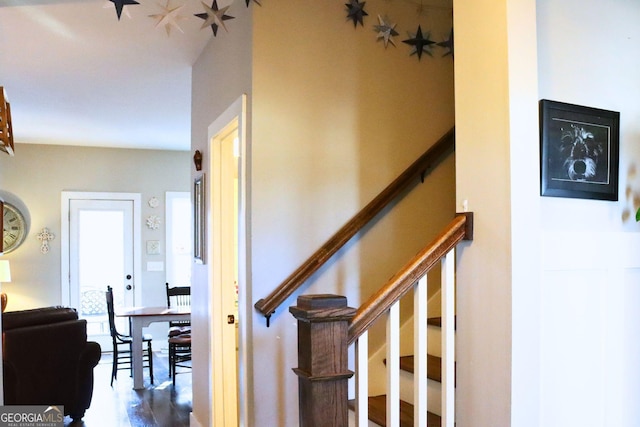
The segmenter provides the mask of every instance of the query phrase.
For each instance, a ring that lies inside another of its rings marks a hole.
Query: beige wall
[[[305,1],[302,8],[273,2],[254,10],[254,34],[252,120],[252,251],[253,301],[265,296],[352,216],[376,195],[453,125],[453,63],[450,57],[441,57],[443,50],[435,50],[433,58],[426,55],[419,61],[402,42],[410,25],[416,25],[415,5],[377,1],[366,2],[370,17],[365,20],[365,26],[354,29],[353,24],[345,21],[344,3]],[[276,312],[268,329],[262,315],[253,315],[254,396],[272,395],[270,399],[255,399],[252,425],[297,426],[297,379],[290,369],[297,366],[296,324],[287,309],[301,293],[336,293],[348,296],[350,305],[356,306],[382,284],[441,228],[454,215],[453,156],[423,184],[419,185],[344,249]],[[392,16],[402,34],[396,37],[396,47],[385,48],[371,28],[377,17],[375,11]],[[448,35],[451,25],[450,11],[428,13],[420,22],[438,39]]]
[[[456,30],[456,189],[458,207],[467,199],[469,210],[474,212],[474,242],[461,244],[457,256],[457,388],[456,423],[461,426],[511,426],[510,408],[511,374],[511,236],[509,114],[509,101],[507,23],[507,1],[485,1],[476,2],[454,1],[454,14]]]
[[[3,290],[9,294],[8,310],[15,310],[61,304],[60,258],[61,191],[132,192],[141,193],[142,209],[142,222],[149,215],[154,214],[164,218],[164,192],[169,191],[190,191],[189,169],[190,157],[188,152],[170,151],[96,148],[27,144],[16,144],[16,157],[0,156],[0,194],[8,200],[15,198],[23,203],[28,210],[31,222],[30,232],[22,246],[3,257],[11,261],[12,279],[11,284],[3,284]],[[147,272],[145,266],[147,261],[164,261],[164,255],[148,255],[142,251],[142,304],[165,304],[164,272]],[[40,242],[35,235],[46,226],[56,237],[50,244],[50,252],[45,254],[40,253]],[[150,230],[142,224],[142,242],[149,240],[164,240],[164,226],[157,230]],[[151,209],[146,202],[155,195],[161,202],[159,208]]]
[[[539,308],[540,248],[539,215],[540,210],[537,106],[536,5],[534,0],[454,2],[456,30],[456,120],[457,142],[456,175],[457,204],[461,207],[465,200],[475,215],[474,242],[460,246],[457,270],[457,383],[456,424],[462,426],[539,426]]]

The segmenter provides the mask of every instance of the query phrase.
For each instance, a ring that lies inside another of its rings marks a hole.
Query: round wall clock
[[[3,251],[5,254],[12,251],[22,244],[26,236],[26,231],[27,225],[23,214],[14,206],[5,202],[3,212]]]

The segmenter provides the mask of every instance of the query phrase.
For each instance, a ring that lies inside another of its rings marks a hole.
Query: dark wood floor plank
[[[151,385],[145,371],[145,390],[132,390],[133,382],[126,371],[119,371],[117,379],[113,384],[113,388],[109,386],[111,371],[111,354],[104,354],[99,364],[94,370],[94,392],[91,405],[81,423],[73,423],[68,416],[65,422],[65,427],[188,427],[190,414],[192,407],[191,373],[185,370],[177,375],[175,389],[168,375],[168,363],[166,354],[155,353],[154,358],[154,385]]]

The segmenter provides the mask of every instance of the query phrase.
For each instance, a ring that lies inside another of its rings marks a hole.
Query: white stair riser
[[[441,415],[441,383],[431,380],[427,380],[427,410],[437,415]],[[405,371],[400,371],[400,399],[409,403],[414,404],[413,380],[414,376],[413,374]]]
[[[434,356],[441,357],[442,355],[442,337],[441,328],[436,326],[428,325],[427,332],[428,341],[427,346],[429,354]]]
[[[386,358],[385,349],[381,348],[373,355],[369,358],[369,395],[372,396],[386,394],[386,367],[383,361]],[[441,328],[434,326],[428,326],[427,332],[428,334],[428,353],[434,356],[441,357]],[[413,354],[412,348],[401,350],[401,355],[408,355]],[[349,383],[353,387],[353,381]],[[353,396],[353,392],[351,392],[350,396]]]
[[[353,410],[349,410],[349,418],[348,416],[349,427],[353,427],[356,426],[355,412]],[[368,427],[382,427],[379,425],[369,420],[368,423]]]

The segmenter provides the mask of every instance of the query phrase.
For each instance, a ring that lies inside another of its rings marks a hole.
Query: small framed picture
[[[146,243],[146,251],[148,255],[159,255],[160,253],[160,242],[157,240],[147,240]]]
[[[541,196],[593,199],[618,201],[619,141],[619,112],[611,111],[548,100],[540,100]]]
[[[205,239],[206,227],[205,220],[206,216],[205,193],[205,176],[203,173],[201,176],[195,179],[194,184],[193,204],[194,214],[194,236],[193,240],[194,246],[194,258],[196,263],[203,264],[205,263]]]

